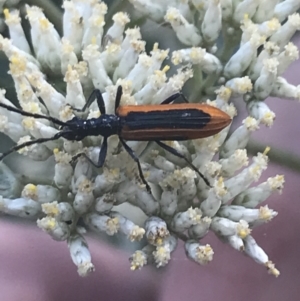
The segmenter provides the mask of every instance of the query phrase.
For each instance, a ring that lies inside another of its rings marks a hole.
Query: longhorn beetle
[[[181,96],[187,101],[180,92],[172,95],[163,101],[161,105],[137,105],[119,106],[122,95],[122,86],[118,86],[115,101],[115,114],[106,114],[105,104],[102,95],[98,89],[94,90],[82,109],[76,111],[85,111],[92,103],[96,99],[101,114],[99,118],[84,119],[76,117],[66,122],[63,122],[56,118],[38,114],[30,113],[6,104],[0,103],[1,107],[25,116],[48,120],[57,125],[61,126],[60,131],[50,138],[41,138],[26,142],[15,146],[0,156],[0,161],[12,152],[17,151],[24,147],[39,143],[56,140],[62,137],[68,140],[75,140],[79,141],[88,136],[103,136],[103,140],[99,155],[98,162],[94,163],[85,153],[80,153],[74,156],[72,161],[83,155],[95,166],[100,168],[104,164],[107,152],[107,138],[113,135],[118,135],[120,141],[124,148],[137,164],[140,178],[145,185],[149,193],[151,192],[150,187],[144,177],[139,159],[131,148],[126,144],[125,140],[138,141],[155,141],[160,147],[174,155],[185,160],[188,165],[201,177],[208,186],[210,186],[209,182],[197,168],[184,156],[180,152],[160,141],[163,140],[186,140],[202,138],[214,135],[230,124],[231,118],[225,113],[217,108],[204,104],[185,103],[177,104],[170,104],[176,99]]]

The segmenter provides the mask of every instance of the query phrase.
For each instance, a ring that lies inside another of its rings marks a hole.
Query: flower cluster
[[[108,8],[103,2],[95,0],[64,1],[63,32],[62,38],[40,8],[26,5],[27,18],[30,24],[31,45],[26,40],[18,10],[4,9],[5,22],[9,29],[10,39],[0,36],[0,48],[9,60],[9,72],[14,82],[20,107],[27,112],[49,115],[64,121],[72,119],[78,112],[71,108],[83,108],[89,94],[96,88],[102,91],[107,113],[113,114],[117,87],[122,84],[123,90],[121,105],[158,104],[171,95],[181,90],[188,80],[195,84],[190,96],[191,101],[201,101],[221,109],[233,118],[237,113],[230,99],[237,96],[244,98],[249,115],[240,126],[229,134],[229,126],[216,135],[203,139],[179,142],[169,140],[168,145],[184,155],[212,183],[211,188],[181,159],[146,142],[127,141],[129,145],[140,158],[144,175],[151,186],[152,194],[148,193],[138,176],[137,165],[120,145],[118,137],[113,136],[108,139],[108,152],[104,167],[97,170],[83,155],[74,163],[71,158],[82,151],[95,163],[98,159],[102,137],[88,137],[81,141],[55,140],[22,148],[19,152],[23,161],[29,161],[33,170],[38,165],[40,170],[34,174],[22,169],[23,178],[11,169],[8,161],[0,163],[0,210],[7,214],[37,220],[37,225],[54,239],[68,242],[71,257],[82,277],[94,270],[85,236],[85,227],[111,235],[121,232],[131,241],[138,241],[146,237],[145,247],[130,256],[131,269],[136,270],[148,264],[154,264],[158,267],[165,266],[169,261],[179,239],[184,241],[187,256],[196,263],[205,264],[212,260],[214,252],[210,245],[203,243],[203,239],[210,230],[234,249],[243,252],[267,268],[271,274],[278,276],[279,272],[251,235],[251,228],[270,221],[277,213],[262,203],[275,192],[281,192],[284,182],[283,175],[277,175],[260,184],[256,184],[268,163],[267,150],[249,159],[245,148],[251,135],[261,124],[270,127],[276,117],[263,100],[270,95],[300,100],[300,88],[290,84],[281,76],[292,62],[298,58],[298,50],[290,40],[295,31],[300,29],[300,16],[296,12],[300,5],[299,1],[257,1],[253,0],[235,1],[169,0],[130,0],[137,12],[159,23],[166,22],[172,28],[182,46],[172,51],[160,49],[156,42],[151,52],[147,53],[138,27],[129,28],[130,16],[123,11],[113,14],[111,26],[104,30]],[[0,130],[18,144],[36,139],[53,137],[60,130],[48,120],[26,117],[0,107]],[[139,226],[119,209],[125,204],[132,205],[143,212],[144,222]],[[82,116],[96,119],[100,114],[97,103],[93,103]],[[49,82],[54,77],[65,83],[65,96]],[[165,62],[169,55],[176,71],[172,76],[166,75],[170,67]],[[1,89],[0,103],[12,105]]]

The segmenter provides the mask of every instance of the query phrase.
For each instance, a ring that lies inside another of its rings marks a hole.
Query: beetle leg
[[[119,137],[120,140],[123,146],[128,153],[137,164],[138,165],[139,175],[142,181],[145,185],[148,192],[149,193],[151,193],[151,189],[149,185],[145,179],[143,173],[140,162],[138,158],[135,154],[133,150],[129,147],[123,139]]]
[[[123,92],[122,87],[120,84],[117,89],[116,97],[115,102],[115,114],[120,104],[120,102]]]
[[[95,165],[99,168],[103,166],[104,164],[107,153],[108,144],[107,143],[107,137],[104,137],[102,145],[100,151],[97,165]]]
[[[184,102],[188,103],[189,102],[186,98],[182,92],[178,92],[165,99],[161,104],[165,105],[163,104],[169,104],[181,96],[184,101]]]
[[[87,153],[82,152],[77,154],[72,157],[70,164],[75,163],[75,162],[80,156],[84,156],[94,167],[101,168],[104,164],[107,152],[107,139],[108,138],[104,137],[102,145],[100,151],[97,164],[92,161],[86,154]]]
[[[86,153],[82,152],[78,153],[72,157],[71,161],[68,163],[73,164],[74,164],[77,159],[82,156],[86,158],[92,165],[96,167],[96,164],[88,157]]]
[[[87,108],[89,108],[94,101],[97,100],[98,107],[100,111],[101,114],[105,114],[106,112],[105,108],[105,104],[101,93],[99,89],[94,89],[92,93],[90,95],[87,101],[83,107],[84,108],[80,109],[74,107],[70,105],[72,109],[73,110],[79,112],[85,112]]]
[[[174,155],[185,160],[188,165],[198,174],[209,187],[212,187],[209,182],[203,174],[190,162],[189,161],[185,156],[180,153],[175,149],[160,141],[155,140],[155,141],[160,147]]]

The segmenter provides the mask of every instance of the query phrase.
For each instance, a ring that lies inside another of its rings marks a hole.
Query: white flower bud
[[[233,10],[233,5],[232,0],[220,0],[221,7],[222,11],[222,18],[224,21],[228,21],[232,18]]]
[[[219,160],[219,162],[222,166],[222,176],[226,177],[227,178],[233,176],[236,172],[238,170],[244,166],[248,166],[248,160],[247,153],[246,149],[236,149],[233,154],[227,158]]]
[[[287,1],[278,2],[280,3],[276,4],[274,11],[274,17],[278,18],[279,22],[283,22],[288,16],[297,11],[300,7],[300,2],[297,0],[285,0]]]
[[[256,207],[267,199],[274,191],[278,191],[280,193],[282,192],[284,181],[284,176],[282,175],[278,175],[276,176],[267,180],[267,181],[260,184],[258,186],[249,188],[238,195],[236,196],[232,202],[233,205],[239,205],[243,206],[247,208],[254,208]]]
[[[142,250],[138,250],[134,252],[135,253],[130,256],[129,260],[131,264],[131,266],[130,268],[132,271],[140,269],[147,264],[148,264],[154,261],[153,254],[153,253],[155,250],[155,246],[149,245],[148,243]]]
[[[112,218],[106,215],[102,215],[95,213],[88,213],[84,218],[85,224],[97,232],[106,232],[106,234],[111,236],[117,233],[120,227],[118,218]]]
[[[57,163],[56,162],[55,169],[54,181],[56,185],[59,189],[70,187],[69,186],[71,183],[73,173],[73,169],[71,165],[68,163],[71,161],[71,157],[69,155],[65,155],[57,150],[55,150],[55,155]]]
[[[168,263],[171,258],[170,255],[175,249],[177,245],[177,238],[173,237],[175,236],[170,235],[165,239],[161,245],[157,246],[155,251],[152,252],[154,259],[157,268],[164,266]]]
[[[230,80],[226,82],[225,86],[230,89],[231,89],[233,93],[238,94],[244,94],[251,91],[252,89],[252,85],[251,81],[248,76],[244,76],[246,77],[238,78],[233,78]]]
[[[269,221],[278,214],[277,213],[277,212],[272,210],[267,207],[269,206],[262,207],[258,209],[246,208],[242,206],[232,205],[228,206],[222,206],[220,210],[218,211],[218,215],[222,217],[229,218],[230,220],[238,222],[238,221],[243,220],[253,225],[259,223],[259,222],[264,223]]]
[[[280,50],[278,46],[273,42],[268,41],[264,44],[264,48],[258,56],[254,58],[252,62],[249,67],[248,72],[249,76],[252,80],[256,80],[259,76],[263,67],[263,62],[268,59],[278,55]]]
[[[130,22],[129,16],[126,13],[122,12],[117,12],[112,18],[114,22],[114,24],[108,29],[106,34],[112,42],[122,41],[123,39],[123,35],[124,29],[126,24]]]
[[[115,195],[111,193],[106,193],[101,196],[95,199],[95,210],[99,213],[108,213],[112,208],[113,207],[116,200],[115,197]]]
[[[74,141],[64,140],[63,147],[66,152],[72,155],[74,155],[79,152],[83,149],[83,145],[82,141]],[[82,155],[78,160],[76,165],[77,165],[80,159],[83,159]],[[76,172],[76,167],[75,168],[75,174]]]
[[[170,189],[172,190],[164,190],[161,196],[160,200],[159,204],[160,203],[161,212],[166,215],[168,216],[172,216],[175,212],[177,209],[178,199],[178,195],[176,190],[174,189]]]
[[[261,71],[260,75],[255,82],[254,87],[254,93],[255,97],[259,100],[263,100],[269,96],[275,84],[277,76],[277,68],[279,64],[278,60],[275,58],[271,58],[269,59],[264,61],[263,64],[264,65]]]
[[[286,99],[293,99],[300,100],[300,85],[296,86],[288,83],[283,77],[277,77],[277,80],[270,95],[272,96],[279,97],[279,98],[282,97]]]
[[[2,35],[0,35],[0,43],[2,51],[3,51],[10,60],[11,61],[14,57],[22,58],[22,61],[27,61],[27,65],[25,66],[26,70],[35,71],[39,71],[40,67],[39,61],[33,57],[33,56],[13,45],[11,40],[5,38],[4,39]],[[23,70],[22,70],[20,71],[25,71]]]
[[[299,58],[299,51],[297,47],[291,42],[284,46],[284,51],[279,54],[278,56],[278,60],[279,64],[277,69],[277,73],[278,75],[282,75],[287,69],[290,65],[290,64]],[[300,20],[300,15],[299,18]]]
[[[249,41],[242,45],[237,51],[230,59],[224,68],[224,76],[228,78],[232,78],[234,77],[241,76],[243,73],[249,66],[253,58],[256,54],[258,47],[262,45],[264,43],[265,39],[265,38],[257,33],[254,33]]]
[[[121,175],[119,169],[104,169],[104,172],[96,177],[94,183],[94,192],[96,196],[99,196],[106,192],[108,192],[118,183],[122,181]]]
[[[35,54],[41,64],[44,68],[56,73],[60,73],[61,59],[60,55],[61,53],[61,44],[59,35],[53,26],[45,16],[40,8],[36,7],[31,7],[26,5],[27,16],[31,26],[31,38]]]
[[[43,100],[45,104],[48,109],[51,116],[58,118],[59,116],[60,109],[66,105],[66,101],[64,96],[60,93],[58,92],[43,78],[42,73],[35,72],[31,72],[27,77],[30,83],[37,91],[37,96],[40,96]]]
[[[196,177],[196,172],[188,167],[178,170],[176,170],[162,181],[159,185],[164,189],[168,189],[172,187],[177,190],[179,194],[178,197],[181,199],[189,200],[193,199],[196,194],[196,189],[195,180],[197,176]]]
[[[146,215],[150,216],[156,214],[159,209],[159,205],[152,195],[153,194],[148,193],[143,185],[142,189],[136,186],[136,201],[138,206],[143,210]]]
[[[94,2],[95,4],[92,8],[91,14],[88,19],[85,23],[85,28],[84,35],[82,39],[82,45],[80,45],[84,48],[89,45],[89,44],[94,43],[100,47],[102,45],[104,26],[105,24],[104,17],[107,12],[107,7],[105,3],[104,2],[98,3]]]
[[[12,199],[4,198],[0,195],[0,211],[11,215],[20,217],[25,218],[30,218],[38,216],[41,210],[41,205],[37,202],[31,199],[20,198]]]
[[[227,158],[233,154],[237,149],[244,149],[246,146],[250,138],[251,132],[252,132],[258,129],[258,121],[251,117],[247,117],[243,122],[243,125],[236,129],[229,137],[225,142],[222,147],[220,154],[221,158]]]
[[[63,4],[64,11],[63,18],[63,30],[64,38],[68,40],[70,44],[71,45],[72,45],[77,56],[79,53],[80,55],[83,33],[84,27],[84,23],[82,19],[82,16],[79,11],[76,7],[75,3],[71,1],[64,1]]]
[[[272,19],[264,22],[260,24],[259,23],[258,29],[259,33],[264,36],[267,37],[271,36],[273,34],[280,29],[281,25],[277,18],[273,18]]]
[[[125,50],[123,54],[117,67],[114,72],[113,77],[114,81],[117,81],[117,79],[122,78],[126,78],[129,73],[133,68],[138,60],[139,54],[145,50],[145,43],[144,41],[132,40],[130,44],[130,48],[126,49]]]
[[[92,182],[87,179],[84,179],[84,180],[80,182],[78,186],[78,190],[75,196],[75,198],[73,204],[74,209],[77,213],[82,214],[86,213],[87,212],[94,201],[93,191],[93,187]]]
[[[178,213],[173,217],[172,224],[172,229],[179,233],[184,231],[192,226],[197,224],[200,223],[202,215],[202,211],[198,208],[194,208],[194,210],[191,206],[187,211]]]
[[[1,107],[0,108],[0,114],[4,116],[2,117],[6,117],[6,122],[9,121],[13,123],[20,124],[22,123],[23,117],[19,114],[5,109]],[[0,89],[0,103],[14,107],[16,106],[14,105],[13,105],[11,101],[10,101],[5,97],[6,91],[5,89]]]
[[[244,248],[244,243],[242,238],[236,235],[231,235],[233,236],[228,236],[223,238],[226,243],[227,243],[233,248],[238,251],[244,251],[245,247]]]
[[[208,244],[204,245],[200,245],[197,241],[190,240],[185,243],[185,248],[188,258],[199,264],[203,265],[207,264],[212,261],[214,252],[210,245]]]
[[[94,266],[91,261],[91,255],[86,241],[83,236],[82,236],[78,234],[73,235],[69,237],[68,241],[68,245],[70,252],[70,254],[74,264],[76,265],[78,269],[77,271],[80,276],[84,277],[86,276],[95,270]]]
[[[211,43],[217,40],[218,37],[222,27],[222,12],[221,7],[220,0],[214,0],[208,2],[208,6],[206,11],[205,12],[204,18],[201,27],[202,33],[204,38],[206,42]]]
[[[274,42],[282,49],[288,44],[290,40],[297,30],[300,30],[300,15],[297,13],[291,15],[290,16],[289,14],[287,22],[284,23],[278,31],[277,31],[271,36],[270,41]]]
[[[182,50],[173,51],[172,56],[172,62],[174,65],[191,63],[191,64],[195,65],[197,64],[203,71],[204,72],[208,74],[215,73],[219,73],[222,69],[222,65],[220,61],[216,56],[212,54],[207,52],[204,48],[198,47],[192,47],[194,48],[180,49]]]
[[[225,185],[227,189],[227,193],[222,197],[222,203],[225,204],[231,199],[240,193],[244,190],[249,187],[250,184],[259,179],[262,173],[267,167],[268,157],[264,154],[258,153],[257,157],[253,157],[253,162],[250,166],[246,168],[241,172],[233,177],[225,181]]]
[[[100,90],[101,91],[105,90],[105,87],[113,84],[106,71],[102,61],[101,62],[99,48],[97,45],[90,44],[82,51],[82,55],[84,60],[88,62],[89,69],[90,75],[91,76],[94,87]]]
[[[114,218],[117,218],[119,222],[119,227],[120,225],[119,231],[126,235],[128,239],[132,242],[135,241],[139,241],[142,239],[145,232],[146,231],[142,228],[136,225],[131,221],[117,212],[111,212],[109,215]]]
[[[32,145],[25,147],[19,150],[18,151],[19,154],[22,154],[29,157],[30,158],[35,161],[46,161],[52,154],[53,153],[46,145],[42,144],[32,144]],[[25,136],[21,138],[17,141],[18,146],[19,145],[22,144],[28,141],[32,141],[33,140],[29,137],[31,136]],[[54,147],[56,146],[54,145],[53,145]],[[14,136],[9,136],[12,137]]]
[[[158,1],[140,0],[129,0],[129,2],[131,2],[135,9],[136,9],[141,13],[148,16],[153,20],[157,22],[162,22],[165,13],[165,9],[166,3],[164,2]]]
[[[45,203],[50,203],[55,201],[59,201],[61,197],[60,195],[60,191],[56,188],[52,186],[48,185],[40,185],[27,184],[23,189],[22,194],[21,192],[22,197],[27,198],[29,198],[38,202],[42,204]]]
[[[271,127],[273,124],[275,117],[276,117],[274,112],[270,110],[268,106],[265,102],[261,101],[251,101],[247,103],[247,108],[249,112],[249,114],[261,123],[269,127]]]
[[[81,85],[78,72],[69,65],[65,75],[64,80],[67,84],[66,91],[67,89],[66,102],[73,107],[78,109],[82,109],[86,102],[85,99],[83,92],[82,85]]]
[[[242,21],[246,13],[249,19],[251,19],[255,13],[257,8],[259,4],[259,1],[257,0],[246,0],[238,3],[235,9],[233,16],[234,21],[238,24]]]
[[[67,240],[70,235],[70,229],[68,225],[64,222],[57,221],[55,218],[48,216],[47,217],[40,219],[37,220],[37,226],[41,229],[47,233],[55,240],[59,241],[63,241]]]
[[[218,140],[219,140],[217,135],[214,136],[206,138],[193,140],[192,142],[195,148],[196,153],[195,154],[192,163],[201,171],[203,171],[202,168],[204,166],[210,161],[218,150],[220,145]]]
[[[187,80],[193,77],[193,72],[191,69],[187,68],[185,69],[179,69],[177,74],[173,75],[169,80],[168,82],[164,84],[160,90],[154,96],[152,102],[152,104],[161,104],[162,100],[163,100],[167,98],[177,92],[180,91]]]
[[[193,238],[198,240],[202,238],[208,233],[211,223],[211,218],[207,217],[203,217],[205,218],[201,218],[200,223],[197,224],[192,226],[188,229],[188,233],[190,238]]]
[[[192,24],[188,23],[188,22],[181,14],[179,10],[173,7],[170,7],[167,11],[167,12],[165,16],[165,21],[170,23],[177,36],[178,39],[184,44],[190,46],[196,46],[200,44],[202,40],[202,38],[197,28]]]
[[[235,235],[243,239],[250,234],[251,231],[248,224],[244,219],[240,219],[239,221],[232,221],[230,216],[229,218],[219,217],[213,217],[212,222],[210,227],[216,234],[217,235],[222,237],[226,237]],[[221,209],[221,213],[222,215],[222,210],[223,206]]]
[[[22,123],[23,127],[29,131],[32,136],[36,139],[43,138],[51,138],[56,134],[58,133],[58,130],[51,126],[46,125],[31,117],[27,117],[25,118],[24,118]],[[48,148],[52,150],[61,146],[61,141],[59,140],[53,140],[55,141],[51,141],[45,142],[45,144]]]
[[[0,196],[4,197],[5,198],[15,198],[20,195],[20,193],[22,189],[22,184],[19,179],[3,162],[0,162],[0,184],[1,182],[0,189]]]
[[[147,54],[143,53],[139,55],[138,61],[125,79],[131,81],[132,83],[132,88],[134,92],[138,91],[142,88],[146,81],[149,75],[150,75],[149,70],[152,63],[151,59]]]
[[[222,196],[227,192],[224,188],[224,183],[222,178],[218,178],[220,179],[214,183],[214,185],[213,189],[210,189],[205,200],[201,202],[200,207],[201,211],[202,211],[204,216],[212,217],[216,214],[219,209],[221,205],[221,200]]]
[[[259,247],[253,237],[249,235],[244,241],[245,249],[245,253],[250,257],[254,259],[257,263],[265,265],[268,270],[268,272],[276,277],[280,276],[280,272],[275,268],[274,264],[270,261],[269,260],[267,255],[263,250],[261,247]]]
[[[22,125],[11,122],[9,122],[7,116],[1,115],[0,116],[0,131],[11,138],[13,141],[18,142],[21,138],[22,137],[28,133],[28,131],[24,129]]]
[[[59,203],[55,201],[56,202],[42,204],[42,209],[44,213],[51,217],[53,217],[58,221],[65,222],[68,224],[73,222],[75,215],[74,209],[73,208],[69,203],[65,202],[61,202]]]
[[[101,60],[105,70],[106,70],[107,74],[114,72],[116,64],[117,65],[118,65],[122,55],[122,50],[120,45],[115,43],[110,43],[110,44],[106,46],[105,51],[102,51],[99,56]]]
[[[9,12],[9,10],[4,8],[3,13],[5,17],[5,22],[9,29],[9,34],[12,41],[14,45],[23,51],[29,54],[31,54],[31,53],[30,47],[25,36],[23,29],[21,25],[21,19],[19,16],[19,12],[20,11],[16,10]]]
[[[93,168],[92,170],[93,167],[89,161],[84,157],[82,155],[82,157],[78,159],[77,163],[74,170],[74,174],[72,178],[72,189],[73,193],[76,193],[78,191],[79,187],[83,181],[88,181],[92,178]]]
[[[175,168],[175,167],[174,163],[171,162],[164,157],[159,155],[155,155],[154,162],[154,163],[156,167],[164,170],[170,172],[174,172]]]
[[[152,216],[145,221],[145,223],[144,227],[146,232],[146,236],[148,241],[151,245],[158,246],[162,244],[163,240],[167,238],[170,235],[166,225],[165,221],[157,217],[153,216]]]
[[[268,20],[273,17],[275,5],[279,2],[276,0],[277,1],[271,0],[264,0],[263,2],[259,1],[259,4],[255,14],[253,18],[256,23],[261,23],[264,21]]]

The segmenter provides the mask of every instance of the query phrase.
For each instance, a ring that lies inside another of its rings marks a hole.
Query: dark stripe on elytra
[[[144,111],[134,112],[129,112],[125,117],[121,117],[125,122],[126,125],[130,130],[149,129],[159,128],[164,129],[198,129],[204,127],[209,123],[211,119],[211,115],[206,113],[201,110],[193,109],[179,110],[169,109],[171,110],[156,111],[142,112]]]

